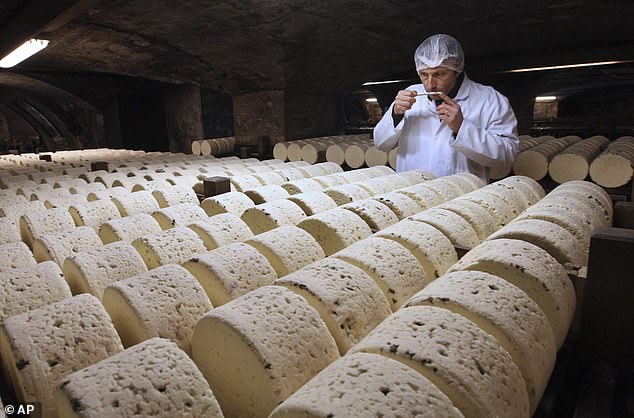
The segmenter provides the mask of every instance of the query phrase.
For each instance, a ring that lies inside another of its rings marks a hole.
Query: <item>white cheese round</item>
[[[241,242],[254,236],[247,224],[237,216],[231,213],[223,213],[202,219],[187,226],[191,229],[203,240],[205,246],[208,250],[212,250],[221,246],[237,242]]]
[[[371,229],[363,219],[351,211],[340,208],[330,210],[306,218],[296,226],[307,231],[317,241],[327,256],[332,254],[362,239],[369,237],[372,233]]]
[[[162,229],[158,222],[149,214],[141,213],[138,213],[121,218],[113,219],[102,224],[99,230],[99,236],[103,243],[106,244],[118,241],[122,241],[131,242],[145,235],[160,232]]]
[[[304,212],[308,217],[324,211],[336,208],[337,204],[331,197],[324,193],[319,191],[310,191],[306,192],[291,195],[287,199],[297,204]]]
[[[260,204],[246,210],[241,217],[242,221],[248,225],[252,232],[256,235],[265,232],[283,225],[289,225],[294,226],[306,218],[306,215],[300,206],[288,199],[279,199],[265,203]]]
[[[112,201],[116,206],[119,212],[122,217],[129,216],[138,213],[152,214],[154,212],[160,209],[159,205],[153,194],[149,191],[144,190],[125,195],[112,197]]]
[[[50,260],[55,262],[62,268],[65,259],[73,254],[94,249],[103,246],[102,242],[98,235],[91,227],[80,226],[75,228],[49,234],[36,239],[33,244],[33,255],[38,262],[46,261]]]
[[[204,242],[195,232],[188,228],[184,227],[177,227],[166,230],[157,233],[145,235],[134,240],[132,244],[141,256],[149,270],[167,264],[179,264],[184,262],[196,254],[207,252]]]
[[[246,209],[256,206],[255,204],[246,194],[239,192],[229,192],[206,198],[200,204],[209,217],[221,213],[231,213],[237,215],[238,217],[242,215]]]

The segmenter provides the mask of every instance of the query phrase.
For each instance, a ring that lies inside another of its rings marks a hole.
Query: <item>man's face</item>
[[[444,67],[435,67],[419,71],[419,76],[424,86],[426,91],[430,92],[434,91],[446,93],[449,93],[456,84],[458,77],[458,73]],[[430,97],[434,100],[440,98],[435,95]]]

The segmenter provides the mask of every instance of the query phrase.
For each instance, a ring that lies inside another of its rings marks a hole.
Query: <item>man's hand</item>
[[[440,121],[445,121],[448,127],[457,135],[463,121],[463,117],[460,106],[452,99],[446,94],[442,93],[440,96],[444,103],[438,105],[436,109],[439,115]]]
[[[393,107],[393,113],[396,115],[403,115],[407,110],[411,109],[412,105],[416,102],[416,91],[412,90],[400,90],[395,99],[395,103]]]

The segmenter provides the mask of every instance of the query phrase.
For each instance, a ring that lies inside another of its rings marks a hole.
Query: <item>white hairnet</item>
[[[445,34],[436,34],[424,40],[415,51],[414,58],[417,73],[428,68],[443,67],[453,70],[459,73],[464,69],[464,54],[461,46],[455,38]]]

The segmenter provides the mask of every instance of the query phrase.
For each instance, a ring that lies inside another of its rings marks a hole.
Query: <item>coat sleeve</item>
[[[480,120],[464,120],[455,139],[451,144],[453,148],[462,153],[475,162],[485,166],[503,168],[512,166],[519,150],[519,139],[517,133],[517,121],[514,113],[507,98],[495,92],[492,100],[488,101],[488,109],[483,109]]]
[[[392,116],[392,109],[394,105],[393,102],[375,128],[373,132],[374,143],[377,148],[384,151],[388,151],[394,148],[398,145],[399,139],[403,129],[405,117],[394,127],[394,120]]]

